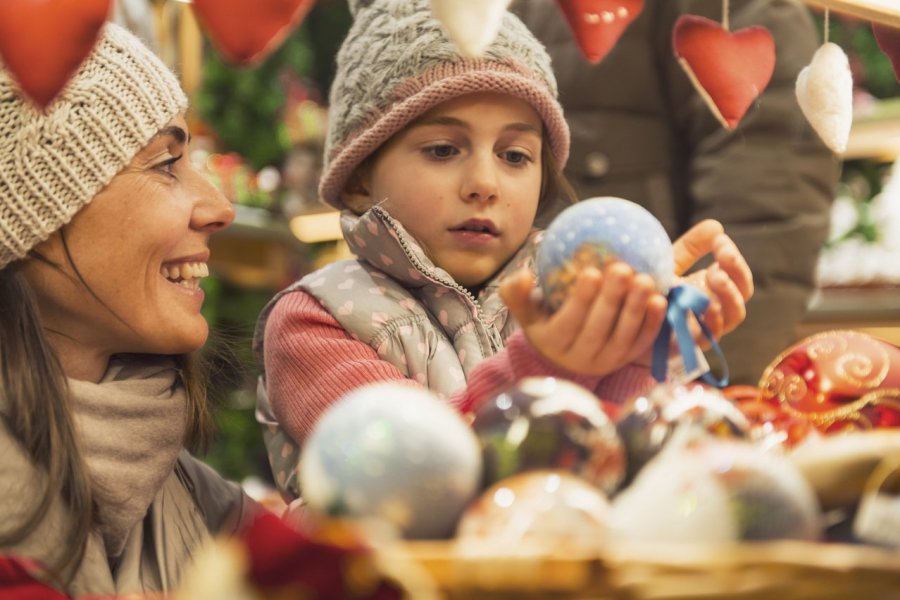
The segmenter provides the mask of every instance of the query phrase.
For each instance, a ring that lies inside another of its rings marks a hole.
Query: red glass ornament
[[[784,352],[764,372],[759,385],[762,401],[775,403],[788,414],[807,418],[820,430],[827,433],[845,430],[865,430],[888,427],[897,427],[900,422],[900,349],[874,337],[854,331],[835,330],[808,337]]]

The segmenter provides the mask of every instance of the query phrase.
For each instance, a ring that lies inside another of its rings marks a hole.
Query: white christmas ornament
[[[827,42],[817,50],[810,64],[801,70],[796,83],[796,95],[802,111],[812,126],[829,148],[839,154],[846,150],[853,116],[853,83],[847,55],[837,44]]]
[[[443,26],[449,37],[458,47],[462,55],[471,58],[480,56],[484,49],[488,47],[495,38],[500,28],[504,14],[511,0],[431,0],[431,9],[434,16]]]

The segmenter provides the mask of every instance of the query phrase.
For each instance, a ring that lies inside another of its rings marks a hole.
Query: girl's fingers
[[[665,297],[658,293],[653,293],[647,301],[644,320],[640,331],[634,343],[634,351],[632,356],[628,356],[630,361],[642,355],[652,346],[656,339],[665,318],[667,307],[667,301]]]
[[[722,334],[730,332],[746,318],[746,308],[743,294],[733,280],[722,271],[717,269],[712,269],[709,276],[709,285],[721,309],[722,329]]]
[[[676,275],[682,275],[704,256],[713,251],[715,240],[724,232],[724,228],[718,221],[707,219],[693,226],[673,243],[673,256]]]
[[[718,265],[731,280],[739,291],[744,303],[751,298],[754,291],[752,273],[745,259],[729,236],[722,234],[715,241],[714,256]]]
[[[618,319],[613,325],[607,346],[612,352],[617,352],[624,358],[630,354],[639,335],[647,314],[647,304],[653,293],[654,285],[652,278],[645,274],[639,274],[634,277],[632,288],[625,297]]]
[[[560,308],[547,322],[548,331],[553,333],[549,342],[554,352],[568,352],[584,330],[584,322],[591,309],[592,305],[597,301],[597,295],[604,281],[604,277],[597,269],[590,267],[581,271],[569,291],[568,295]]]
[[[541,306],[533,300],[532,293],[535,288],[536,282],[534,277],[528,269],[523,269],[506,278],[501,284],[499,291],[501,298],[515,320],[523,327],[529,326],[545,316],[544,312]]]

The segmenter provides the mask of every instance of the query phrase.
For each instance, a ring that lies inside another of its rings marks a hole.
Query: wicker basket
[[[900,599],[900,553],[864,546],[781,541],[770,543],[740,544],[716,547],[706,546],[645,544],[622,546],[597,556],[523,553],[513,556],[467,555],[452,542],[420,542],[406,544],[395,558],[410,560],[426,572],[444,597],[473,599],[518,598],[588,598],[673,600],[678,599],[736,600],[755,599],[777,600],[822,599]]]

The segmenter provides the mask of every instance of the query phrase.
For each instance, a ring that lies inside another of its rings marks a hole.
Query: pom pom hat
[[[334,207],[343,208],[340,195],[349,177],[364,160],[404,127],[438,104],[469,93],[494,92],[508,94],[528,102],[544,122],[550,148],[561,170],[567,159],[569,150],[569,131],[557,98],[557,86],[546,51],[517,17],[507,11],[497,37],[478,59],[464,58],[431,12],[428,0],[350,0],[355,20],[337,56],[337,71],[330,98],[329,128],[325,152],[325,167],[319,190],[322,197]]]
[[[176,77],[156,56],[133,35],[119,26],[107,23],[95,48],[59,96],[42,112],[25,98],[8,72],[0,62],[0,269],[25,255],[37,244],[67,223],[105,187],[160,130],[187,107],[187,100]]]

